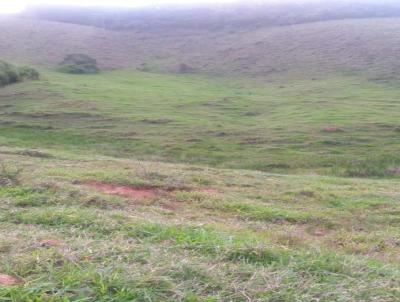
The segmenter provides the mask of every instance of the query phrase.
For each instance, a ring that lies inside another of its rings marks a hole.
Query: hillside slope
[[[319,173],[352,176],[400,176],[399,140],[400,136],[400,94],[398,88],[394,85],[372,83],[352,76],[338,76],[322,79],[269,83],[258,79],[242,77],[238,80],[232,80],[222,77],[199,75],[174,75],[127,71],[103,72],[97,75],[73,75],[43,70],[41,81],[9,86],[0,91],[1,116],[0,135],[0,144],[28,148],[50,148],[118,157],[209,165],[215,167],[252,169],[284,173]]]
[[[0,57],[19,63],[54,66],[67,54],[75,52],[83,52],[95,57],[103,68],[115,69],[128,68],[140,68],[152,71],[175,71],[178,64],[185,63],[199,72],[231,74],[246,74],[266,76],[291,75],[305,76],[341,72],[353,72],[365,74],[372,78],[392,78],[398,69],[400,58],[400,18],[386,18],[330,21],[278,27],[265,27],[243,30],[235,30],[221,29],[212,31],[199,29],[166,29],[162,31],[133,30],[127,31],[113,31],[87,26],[44,21],[2,17],[0,21]]]
[[[0,301],[173,302],[315,301],[370,302],[400,302],[400,147],[400,87],[388,82],[397,74],[400,51],[400,18],[334,21],[277,27],[255,27],[239,30],[180,29],[112,31],[93,27],[45,21],[5,18],[0,21],[0,57],[15,63],[35,64],[41,75],[39,80],[8,85],[0,89]],[[77,75],[55,71],[56,64],[69,53],[85,53],[97,59],[103,69],[142,69],[138,70],[103,70],[98,74]],[[191,74],[172,74],[182,63]]]
[[[0,180],[12,185],[0,187],[0,227],[2,231],[0,259],[1,283],[9,286],[0,286],[0,301],[80,301],[97,302],[120,301],[189,302],[298,301],[399,302],[400,254],[398,223],[399,203],[398,180],[367,180],[304,176],[286,176],[247,171],[206,169],[196,166],[176,165],[98,157],[92,154],[77,159],[75,154],[44,154],[0,147],[0,160],[6,164],[0,175]]]

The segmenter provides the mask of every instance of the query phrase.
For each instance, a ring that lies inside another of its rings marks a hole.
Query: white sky
[[[91,6],[104,6],[137,7],[149,5],[176,4],[206,3],[226,3],[237,2],[237,0],[0,0],[0,13],[16,13],[22,11],[27,5],[42,4],[49,4],[53,5],[58,4],[70,5]]]
[[[382,4],[387,3],[398,3],[400,0],[0,0],[0,14],[5,13],[17,13],[22,11],[26,6],[30,5],[41,4],[60,5],[83,6],[100,6],[123,7],[130,7],[153,6],[168,4],[177,4],[182,5],[202,3],[204,4],[227,3],[243,2],[246,3],[255,3],[259,2],[264,3],[275,3],[273,4],[292,2],[296,3],[319,2],[356,2],[360,3],[373,2],[377,2]]]

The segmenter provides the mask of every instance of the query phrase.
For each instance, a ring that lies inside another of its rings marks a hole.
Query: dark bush
[[[16,68],[12,65],[6,62],[2,61],[0,61],[0,86],[4,86],[10,84],[15,83],[20,81],[18,72]]]
[[[59,71],[66,73],[75,74],[94,74],[99,73],[100,70],[97,65],[97,61],[89,56],[84,54],[71,54],[66,56],[63,61],[59,64],[60,66]]]
[[[195,71],[195,69],[189,65],[185,63],[181,63],[180,65],[179,63],[178,69],[178,73],[186,74],[189,73],[194,73]]]
[[[39,73],[34,69],[29,67],[25,67],[17,68],[11,64],[8,63],[3,61],[0,61],[0,87],[3,86],[19,82],[26,80],[35,80],[39,79]]]
[[[24,81],[25,80],[38,80],[40,76],[39,72],[33,68],[24,66],[25,67],[20,67],[18,70],[20,80]]]

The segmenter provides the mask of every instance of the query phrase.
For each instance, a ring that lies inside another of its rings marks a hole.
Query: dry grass
[[[270,78],[307,77],[312,78],[336,72],[344,72],[359,73],[369,78],[380,81],[389,81],[396,77],[396,66],[400,58],[397,49],[400,38],[399,21],[395,18],[332,21],[297,25],[293,26],[251,28],[245,31],[233,31],[221,29],[210,30],[173,28],[160,31],[133,30],[120,32],[105,30],[93,27],[34,20],[16,19],[1,17],[0,26],[2,34],[0,38],[0,57],[17,62],[55,66],[68,54],[78,52],[87,54],[97,59],[102,68],[123,69],[136,68],[157,71],[167,71],[180,64],[188,64],[199,72],[226,74],[251,74]]]

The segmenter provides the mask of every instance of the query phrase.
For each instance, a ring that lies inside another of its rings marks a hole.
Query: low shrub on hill
[[[2,61],[0,61],[0,86],[4,86],[10,84],[15,83],[20,81],[18,71],[14,66],[6,62]]]
[[[59,71],[66,73],[75,74],[94,74],[99,73],[100,70],[95,59],[87,55],[83,54],[70,54],[65,57],[63,61],[59,65]]]
[[[22,67],[18,68],[11,64],[3,61],[0,61],[0,87],[3,86],[19,82],[26,80],[35,80],[39,79],[39,72],[34,69],[30,67]]]
[[[25,80],[38,80],[40,76],[39,72],[33,68],[25,66],[23,67],[18,68],[18,72],[19,74],[20,80],[24,81]]]
[[[178,72],[181,73],[194,73],[195,71],[195,69],[189,65],[185,63],[180,63],[182,64],[179,64],[178,68]]]

